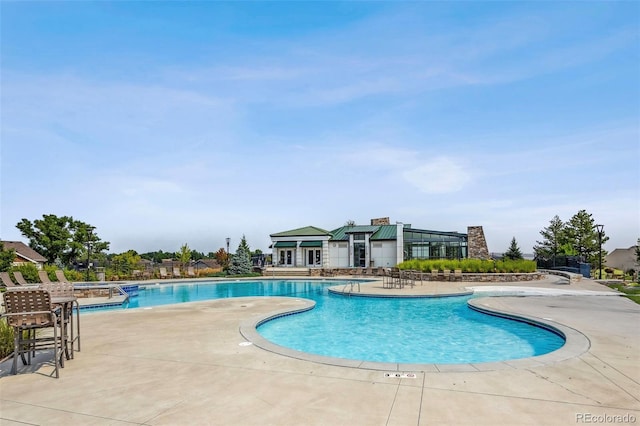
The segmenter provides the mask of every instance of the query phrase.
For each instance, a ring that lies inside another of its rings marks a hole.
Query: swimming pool
[[[311,299],[316,303],[315,308],[300,314],[283,316],[263,323],[257,329],[258,333],[275,344],[303,352],[330,357],[376,362],[454,364],[487,362],[526,358],[551,352],[563,346],[564,338],[550,331],[530,324],[476,312],[466,305],[471,296],[432,298],[393,298],[347,297],[330,293],[328,287],[345,283],[341,281],[262,280],[209,283],[191,283],[171,285],[154,285],[141,287],[138,296],[131,299],[125,308],[136,308],[195,301],[244,296],[287,296]]]

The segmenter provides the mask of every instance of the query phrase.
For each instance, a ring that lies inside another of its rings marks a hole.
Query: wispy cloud
[[[471,180],[471,174],[460,164],[449,158],[443,157],[439,157],[430,160],[419,166],[406,171],[402,174],[406,181],[427,194],[439,194],[455,192],[462,190]]]

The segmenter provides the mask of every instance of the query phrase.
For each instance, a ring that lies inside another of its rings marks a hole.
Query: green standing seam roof
[[[373,240],[397,240],[397,225],[381,225],[379,230],[372,235],[370,239]]]
[[[278,237],[301,236],[329,236],[330,234],[329,232],[323,229],[316,227],[312,226],[309,226],[281,232],[269,235],[272,237]]]
[[[275,249],[276,248],[288,248],[295,247],[297,246],[297,242],[293,241],[279,241],[274,244]]]
[[[331,231],[332,236],[331,241],[349,241],[349,234],[354,233],[372,233],[370,240],[393,240],[397,239],[397,225],[379,225],[377,226],[344,226]]]
[[[346,230],[345,233],[349,234],[350,233],[372,233],[376,232],[379,228],[379,226],[357,225],[358,226],[353,226]]]
[[[348,240],[348,237],[345,231],[352,227],[344,226],[343,227],[336,229],[332,231],[331,232],[332,237],[331,238],[332,241],[344,241]]]
[[[300,247],[322,247],[322,241],[303,241],[300,243]]]

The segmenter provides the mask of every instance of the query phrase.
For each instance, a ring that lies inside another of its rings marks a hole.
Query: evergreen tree
[[[599,260],[599,251],[604,244],[609,238],[603,232],[600,242],[598,239],[598,234],[592,214],[587,213],[585,210],[580,210],[567,222],[563,223],[557,215],[550,221],[550,226],[539,232],[544,237],[543,241],[537,241],[538,245],[534,246],[534,250],[536,259],[543,260],[554,259],[554,267],[556,256],[560,255],[578,256],[582,261],[589,262],[593,268],[597,268]],[[602,250],[602,258],[606,257],[607,251]]]
[[[565,225],[561,219],[556,215],[550,222],[549,226],[540,231],[543,238],[543,241],[536,241],[537,245],[533,248],[536,259],[545,260],[553,260],[555,267],[555,260],[558,254],[564,252],[563,247],[567,242],[566,236],[564,230]]]
[[[519,248],[517,243],[515,237],[513,237],[509,248],[504,254],[504,258],[514,260],[518,260],[523,259],[523,256],[520,249]]]
[[[595,223],[592,214],[587,213],[585,210],[580,210],[566,223],[565,230],[566,236],[573,249],[581,259],[591,264],[592,268],[597,268],[598,264],[600,244],[603,245],[610,238],[605,235],[603,230],[601,241],[598,240],[598,233],[595,227]],[[602,249],[602,259],[606,256],[607,252]]]
[[[241,241],[235,254],[231,257],[229,265],[228,272],[231,275],[241,275],[250,273],[252,271],[251,256],[251,252],[246,240],[244,234]]]

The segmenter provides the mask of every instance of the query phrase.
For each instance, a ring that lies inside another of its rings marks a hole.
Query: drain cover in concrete
[[[417,375],[414,373],[384,373],[384,377],[403,378],[417,378]]]

